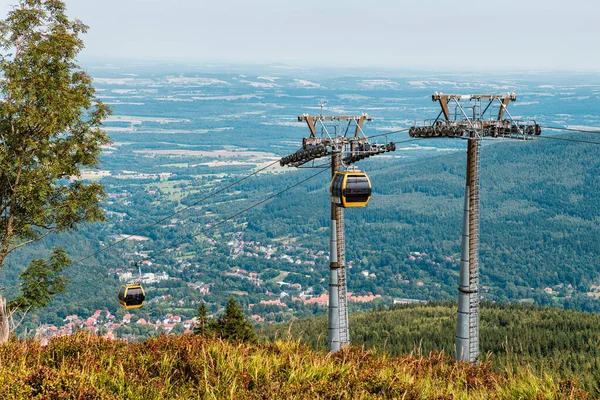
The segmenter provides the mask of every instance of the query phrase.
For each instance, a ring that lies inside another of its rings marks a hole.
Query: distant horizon
[[[252,68],[275,68],[279,67],[283,70],[328,70],[333,71],[350,70],[366,70],[395,72],[417,72],[450,73],[504,74],[519,73],[536,73],[549,74],[556,73],[600,75],[600,69],[591,69],[563,67],[549,68],[517,67],[510,68],[506,67],[502,68],[474,67],[464,66],[466,67],[455,66],[442,69],[429,66],[407,65],[386,65],[382,64],[348,65],[344,66],[328,64],[285,62],[287,61],[268,61],[226,60],[197,60],[150,58],[108,58],[104,59],[85,55],[78,57],[78,63],[84,67],[89,66],[97,67],[108,66],[124,67],[129,65],[134,66],[152,67],[179,66],[204,68],[212,68],[221,66],[239,68],[247,67]]]
[[[236,0],[202,1],[184,0],[168,3],[158,0],[107,0],[100,2],[65,0],[69,17],[80,19],[91,28],[83,37],[86,47],[82,53],[82,60],[153,62],[197,64],[243,64],[264,65],[279,63],[295,66],[327,68],[370,68],[448,71],[567,71],[600,73],[600,53],[593,51],[593,46],[600,35],[600,26],[597,22],[600,11],[600,3],[587,0],[572,0],[566,3],[561,0],[505,0],[502,4],[474,1],[451,3],[440,0],[425,0],[418,2],[399,2],[391,0],[379,0],[368,5],[358,0],[305,0],[301,2],[283,2],[275,0],[258,0],[251,2]],[[4,17],[16,0],[0,0],[0,18]]]

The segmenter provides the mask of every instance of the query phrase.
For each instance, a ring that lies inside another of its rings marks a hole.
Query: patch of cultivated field
[[[199,157],[222,158],[238,158],[242,157],[247,158],[251,157],[260,158],[271,158],[276,159],[277,157],[272,153],[257,151],[249,151],[244,149],[228,150],[193,150],[171,149],[149,149],[147,150],[135,150],[134,153],[143,154],[151,156],[161,155],[164,156],[192,156]]]
[[[225,166],[244,165],[253,165],[255,164],[250,162],[236,161],[214,161],[210,162],[200,164],[205,165],[209,167],[221,167]]]
[[[268,280],[268,281],[273,282],[280,282],[284,281],[286,277],[290,274],[290,272],[284,271],[280,271],[280,274],[277,276],[273,278]]]
[[[117,239],[124,239],[132,241],[146,241],[151,240],[149,237],[137,235],[133,235],[121,234],[116,236],[119,238]]]
[[[162,124],[175,123],[188,123],[191,121],[188,119],[170,118],[148,117],[138,116],[116,115],[110,115],[103,121],[108,123],[113,122],[128,122],[134,125],[140,125],[144,122],[153,122]]]
[[[147,188],[158,188],[164,193],[168,196],[169,200],[174,201],[179,201],[183,198],[189,195],[197,193],[201,191],[199,186],[192,186],[192,181],[188,180],[182,180],[180,181],[167,181],[155,182],[147,186]]]
[[[80,175],[79,179],[90,180],[98,180],[103,178],[104,177],[111,176],[111,172],[106,170],[88,170],[86,171],[82,171]]]

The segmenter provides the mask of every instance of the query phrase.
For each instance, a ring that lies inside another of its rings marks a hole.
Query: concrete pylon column
[[[328,347],[329,351],[335,352],[340,349],[339,324],[339,301],[338,278],[338,272],[339,268],[337,258],[336,224],[334,219],[331,221],[330,246],[330,269],[329,292],[328,319]]]
[[[456,360],[477,363],[479,356],[479,278],[479,180],[479,140],[473,139],[468,141],[467,160],[467,172],[464,205],[459,286],[458,291],[458,305],[456,335]]]
[[[329,295],[328,316],[328,349],[332,352],[336,352],[340,350],[340,330],[339,291],[339,268],[338,255],[337,232],[337,217],[338,219],[337,206],[331,201],[331,216],[330,239],[330,254],[329,252],[330,268]],[[341,166],[341,152],[333,152],[331,159],[332,179]]]
[[[335,208],[336,217],[337,251],[337,255],[338,267],[337,271],[338,289],[339,324],[339,333],[340,347],[342,348],[350,343],[349,333],[348,316],[347,282],[346,270],[345,253],[344,208],[337,206]]]
[[[458,295],[458,305],[456,335],[456,360],[468,360],[469,354],[469,262],[469,187],[468,182],[465,191],[461,248],[460,273]]]

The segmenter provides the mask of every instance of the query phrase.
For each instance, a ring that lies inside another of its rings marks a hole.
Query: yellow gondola
[[[331,197],[331,201],[337,205],[344,208],[357,207],[365,207],[369,202],[372,190],[370,181],[366,173],[362,171],[355,170],[353,171],[340,171],[336,173],[331,182],[330,189]]]
[[[123,308],[128,309],[134,309],[141,308],[145,301],[145,293],[140,283],[130,284],[121,286],[118,294],[118,298],[120,303]]]

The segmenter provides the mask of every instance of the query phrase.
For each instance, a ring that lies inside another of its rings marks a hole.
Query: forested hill
[[[493,303],[482,303],[480,323],[480,348],[483,360],[490,361],[496,371],[514,371],[531,368],[538,373],[545,373],[565,379],[572,378],[596,395],[600,395],[599,379],[600,375],[600,315],[552,308],[523,305],[501,305]],[[456,306],[451,303],[432,303],[423,305],[392,306],[390,310],[354,313],[350,315],[350,339],[352,344],[398,356],[414,353],[427,354],[440,351],[450,355],[454,355],[454,338],[456,322]],[[272,341],[275,337],[292,337],[320,349],[326,348],[327,336],[327,319],[325,316],[295,320],[289,323],[274,325],[260,331],[263,337]]]
[[[600,146],[539,138],[529,142],[501,142],[490,145],[486,141],[481,152],[481,252],[480,256],[482,295],[492,300],[520,299],[542,304],[587,310],[600,311],[600,302],[587,294],[600,277],[598,242],[600,235]],[[428,299],[455,298],[457,285],[466,162],[466,153],[461,151],[415,161],[404,161],[382,157],[360,163],[360,167],[370,173],[374,194],[366,209],[353,209],[346,212],[346,239],[347,260],[354,260],[348,283],[350,291],[368,290],[382,295]],[[313,247],[326,248],[327,235],[316,235],[308,227],[327,226],[326,212],[314,212],[316,207],[320,210],[326,209],[328,199],[325,187],[308,198],[300,196],[280,198],[265,206],[261,219],[249,218],[249,230],[261,231],[273,236],[305,234],[302,240],[311,241]],[[401,157],[412,144],[401,145],[395,154]],[[375,272],[376,278],[362,276],[363,271]],[[415,259],[409,252],[427,253]],[[427,147],[427,140],[422,140],[417,145]],[[415,281],[422,281],[424,286],[416,287]],[[589,140],[597,139],[597,135],[587,135]]]

